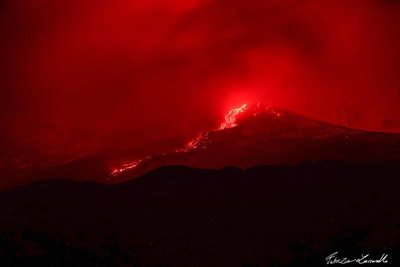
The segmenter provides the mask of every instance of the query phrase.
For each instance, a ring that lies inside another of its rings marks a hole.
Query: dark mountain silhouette
[[[295,166],[261,166],[244,170],[236,168],[226,168],[219,170],[178,167],[163,167],[131,181],[113,185],[57,180],[36,183],[0,193],[0,266],[7,266],[130,266],[326,266],[324,258],[335,251],[346,257],[358,257],[363,253],[370,253],[372,258],[380,258],[382,253],[389,253],[388,266],[399,266],[400,244],[400,226],[398,189],[400,184],[400,165],[393,163],[350,163],[330,161],[315,163],[305,163]]]

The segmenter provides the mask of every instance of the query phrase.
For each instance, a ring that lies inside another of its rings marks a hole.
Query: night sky
[[[89,155],[114,151],[125,148],[140,154],[164,149],[166,140],[185,140],[197,133],[218,126],[227,110],[245,103],[261,101],[326,121],[347,126],[377,131],[400,131],[400,0],[334,0],[330,1],[290,0],[152,0],[146,1],[124,0],[1,0],[0,4],[1,58],[0,121],[0,165],[7,175],[16,170],[62,163]]]

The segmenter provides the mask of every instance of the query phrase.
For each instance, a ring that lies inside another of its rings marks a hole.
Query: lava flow
[[[109,176],[110,177],[115,177],[122,173],[126,171],[134,168],[138,166],[144,159],[140,159],[129,163],[126,163],[117,168],[113,169]]]
[[[231,109],[225,116],[225,121],[221,124],[219,128],[212,131],[218,131],[231,128],[238,126],[237,122],[237,118],[239,114],[244,112],[247,110],[248,106],[247,104],[243,104],[243,105],[237,108]],[[186,152],[199,148],[204,147],[207,142],[208,138],[208,132],[200,134],[196,139],[189,141],[186,146],[183,148],[176,150],[176,152]]]
[[[247,104],[243,104],[241,107],[233,109],[231,109],[225,117],[225,122],[222,123],[219,129],[220,130],[222,130],[235,127],[237,126],[236,119],[237,121],[237,116],[241,113],[243,113],[248,107],[248,105]]]
[[[219,131],[231,128],[238,126],[237,119],[240,114],[245,112],[248,108],[248,104],[244,104],[237,108],[231,109],[225,116],[225,121],[221,124],[219,128],[211,131],[212,132]],[[197,138],[188,142],[186,146],[178,149],[173,152],[177,153],[185,153],[197,149],[205,147],[208,142],[208,138],[209,132],[205,132],[200,134]],[[129,170],[133,169],[137,167],[145,160],[152,158],[151,156],[147,156],[147,157],[133,161],[133,162],[126,163],[112,170],[109,176],[111,177],[115,177]],[[257,112],[253,114],[256,115],[259,110],[259,103],[257,106]]]

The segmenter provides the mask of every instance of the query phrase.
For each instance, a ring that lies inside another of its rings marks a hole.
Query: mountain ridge
[[[125,179],[130,176],[138,176],[158,167],[166,165],[183,165],[201,168],[222,168],[226,166],[236,166],[245,168],[260,165],[298,164],[304,161],[335,160],[370,162],[377,161],[393,161],[400,160],[400,134],[390,133],[372,132],[340,126],[317,120],[281,109],[276,109],[269,106],[261,108],[257,106],[250,106],[245,111],[239,112],[233,121],[235,123],[232,127],[214,130],[200,134],[198,138],[190,141],[186,147],[173,152],[152,156],[126,164],[127,168],[117,169],[116,175],[112,179]]]
[[[122,154],[95,154],[63,164],[53,166],[33,172],[21,173],[20,181],[10,182],[3,180],[4,185],[0,184],[0,188],[5,189],[10,188],[11,183],[15,185],[29,183],[33,181],[60,179],[90,180],[105,183],[117,183],[138,177],[162,166],[181,165],[198,168],[220,169],[226,166],[233,166],[244,168],[261,165],[294,165],[306,161],[339,160],[357,162],[400,161],[400,134],[365,131],[332,124],[282,109],[260,104],[246,106],[224,121],[219,128],[202,133],[196,138],[190,141],[184,146],[160,153],[137,158],[137,150],[128,147]]]

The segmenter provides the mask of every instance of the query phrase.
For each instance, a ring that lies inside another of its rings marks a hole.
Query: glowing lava
[[[221,124],[219,128],[212,131],[218,131],[235,127],[237,126],[236,119],[237,121],[237,116],[247,110],[248,106],[247,104],[243,104],[241,107],[235,108],[230,110],[225,116],[225,121]],[[188,152],[192,150],[200,148],[204,148],[205,146],[208,142],[208,132],[200,134],[196,139],[189,141],[186,146],[175,151],[175,152],[179,153],[184,152]]]
[[[208,139],[208,132],[207,132],[199,135],[197,138],[190,141],[187,144],[184,148],[177,149],[175,152],[177,153],[188,152],[192,150],[205,147],[206,144]]]
[[[244,112],[248,109],[248,104],[244,104],[237,108],[231,109],[225,116],[225,121],[221,124],[219,128],[212,131],[211,132],[219,131],[231,128],[238,126],[237,119],[238,115]],[[188,142],[186,146],[182,148],[178,149],[173,152],[177,153],[185,153],[197,149],[201,148],[205,148],[209,141],[209,132],[205,132],[200,134],[197,138]],[[152,158],[150,155],[146,157],[129,163],[126,163],[117,168],[113,169],[109,176],[110,177],[115,177],[129,170],[133,169],[137,167],[145,160]]]
[[[121,165],[120,167],[113,169],[109,176],[111,177],[115,177],[128,170],[135,168],[143,161],[150,158],[151,157],[145,157],[145,158],[137,160],[127,163]]]
[[[247,104],[243,104],[241,107],[233,109],[231,109],[225,117],[225,122],[222,123],[219,129],[220,130],[222,130],[235,127],[237,126],[236,120],[238,115],[241,113],[243,113],[248,107],[248,105]]]

